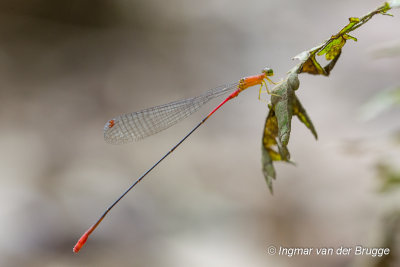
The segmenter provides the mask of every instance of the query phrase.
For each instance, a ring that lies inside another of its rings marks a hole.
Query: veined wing
[[[224,85],[210,90],[199,96],[176,101],[158,106],[153,107],[136,112],[121,115],[110,120],[104,125],[104,138],[107,143],[114,144],[123,144],[139,140],[157,133],[170,127],[192,114],[205,104],[212,99],[237,89],[238,83]]]

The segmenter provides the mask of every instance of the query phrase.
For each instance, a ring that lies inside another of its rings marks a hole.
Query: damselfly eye
[[[274,74],[273,69],[269,68],[264,68],[262,72],[268,76],[273,76]]]

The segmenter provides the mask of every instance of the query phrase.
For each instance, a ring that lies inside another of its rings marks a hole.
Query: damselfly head
[[[262,73],[266,74],[266,76],[273,76],[274,74],[273,69],[267,67],[263,69]]]

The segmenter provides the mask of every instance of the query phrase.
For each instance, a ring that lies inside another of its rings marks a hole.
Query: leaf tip
[[[360,22],[360,19],[356,17],[350,17],[349,20],[350,23],[356,23]]]

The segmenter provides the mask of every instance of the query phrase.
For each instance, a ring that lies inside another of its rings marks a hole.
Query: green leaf
[[[279,161],[282,159],[280,154],[273,149],[277,144],[276,140],[278,133],[278,126],[277,121],[274,110],[270,108],[268,115],[266,119],[262,141],[262,167],[263,173],[267,183],[269,189],[272,194],[273,190],[272,185],[272,180],[276,178],[276,173],[273,165],[273,161]]]
[[[328,76],[334,67],[340,57],[343,48],[347,40],[357,41],[358,40],[349,33],[360,27],[367,22],[374,16],[378,14],[389,15],[385,12],[398,5],[397,0],[393,0],[390,4],[386,3],[382,6],[360,18],[354,17],[349,18],[349,23],[345,26],[337,33],[321,44],[309,50],[303,51],[293,58],[300,60],[299,64],[289,72],[285,79],[272,89],[270,110],[266,120],[263,134],[262,153],[262,163],[264,175],[269,188],[272,193],[272,180],[276,178],[276,173],[273,164],[274,161],[281,161],[290,162],[290,154],[287,147],[290,139],[291,129],[291,123],[293,115],[297,116],[300,121],[310,130],[317,140],[318,136],[314,126],[306,111],[294,92],[299,88],[299,83],[298,74],[305,73]],[[324,56],[329,61],[327,65],[322,67],[315,56]]]
[[[348,34],[344,34],[343,37],[343,38],[347,40],[350,39],[354,40],[356,43],[358,41],[357,38],[354,37]]]
[[[315,54],[312,54],[303,64],[301,70],[302,73],[307,73],[317,75],[325,75],[325,71],[324,70],[316,60],[315,58]]]
[[[333,40],[321,51],[317,54],[320,56],[324,54],[326,54],[325,57],[327,60],[333,60],[340,52],[343,46],[345,45],[346,41],[347,40],[342,37],[340,37],[338,38]]]
[[[354,26],[360,22],[360,19],[356,17],[353,17],[349,18],[349,24],[344,27],[338,34],[338,35],[342,35],[351,31]]]
[[[306,127],[311,131],[315,138],[316,139],[318,139],[318,136],[316,131],[311,120],[308,115],[306,111],[303,107],[296,95],[293,107],[293,112]]]
[[[262,170],[268,186],[272,194],[272,180],[276,178],[276,173],[273,165],[273,161],[281,161],[290,162],[290,154],[287,146],[289,142],[291,130],[291,123],[293,115],[295,115],[309,128],[317,139],[317,134],[311,121],[296,95],[295,92],[299,87],[299,83],[298,74],[300,66],[298,66],[290,71],[286,78],[273,89],[272,88],[270,109],[265,124],[262,142]]]
[[[272,161],[273,161],[268,150],[263,146],[262,147],[262,168],[263,174],[265,178],[266,182],[271,194],[273,194],[273,190],[272,181],[274,179],[276,179],[276,174]]]
[[[327,42],[323,49],[318,52],[319,57],[320,56],[326,54],[325,56],[327,60],[334,60],[340,53],[342,48],[345,44],[347,39],[351,39],[355,41],[357,41],[356,37],[351,36],[347,33],[351,31],[354,26],[360,22],[359,18],[352,17],[348,19],[350,22],[337,34],[332,36]]]
[[[340,50],[333,60],[330,61],[326,66],[322,68],[315,58],[315,53],[310,55],[308,59],[307,59],[301,64],[300,73],[307,73],[315,75],[320,75],[329,76],[329,75],[331,71],[334,67],[340,56],[341,52],[341,50]],[[317,50],[313,52],[317,52],[319,50]]]
[[[282,145],[285,146],[288,144],[290,136],[291,128],[291,121],[293,113],[293,107],[295,96],[294,91],[298,89],[299,85],[298,75],[295,71],[291,71],[288,75],[284,81],[282,82],[272,90],[271,103],[276,115],[277,120],[278,124],[278,133],[279,139]]]

